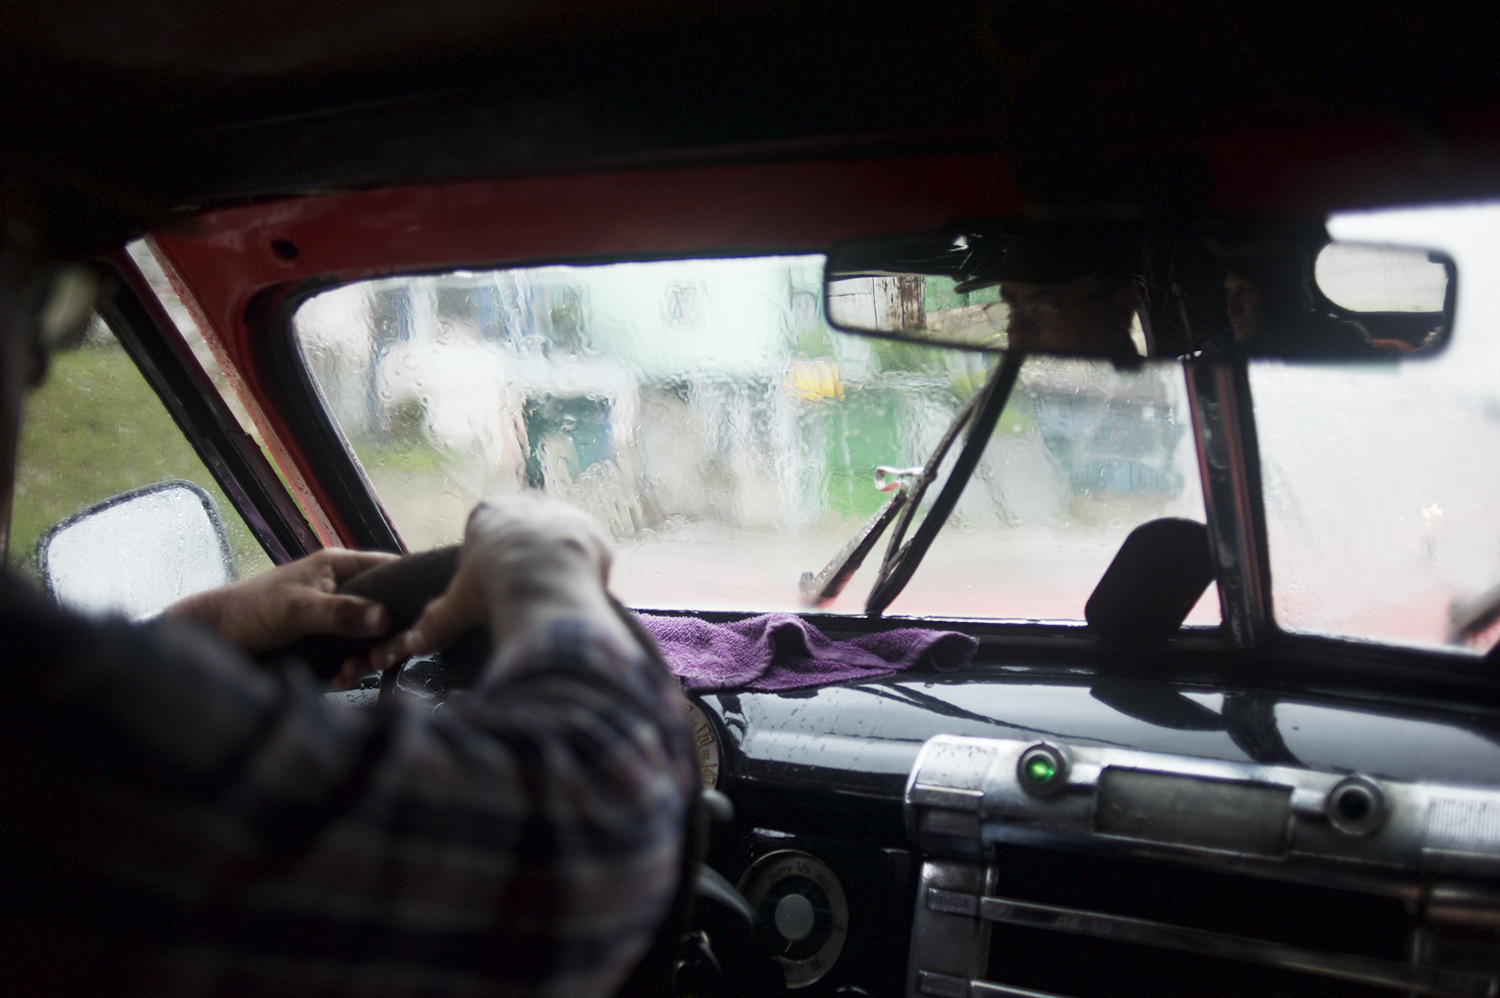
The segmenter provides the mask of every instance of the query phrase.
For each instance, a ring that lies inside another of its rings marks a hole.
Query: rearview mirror
[[[838,244],[829,255],[825,270],[825,308],[829,323],[842,331],[937,346],[986,351],[1015,350],[1131,361],[1146,357],[1184,358],[1217,343],[1220,352],[1294,360],[1371,360],[1436,352],[1447,342],[1455,306],[1456,270],[1451,259],[1428,250],[1332,242],[1318,220],[1234,221],[1167,228],[1136,223],[999,221],[964,224],[939,232]]]
[[[103,501],[50,527],[38,541],[36,560],[46,589],[59,603],[89,614],[119,613],[133,619],[151,615],[185,597],[235,580],[234,560],[223,522],[210,495],[189,481],[170,480],[127,492]]]
[[[1331,242],[1320,250],[1314,266],[1314,286],[1330,310],[1364,326],[1376,348],[1404,354],[1432,352],[1444,343],[1451,328],[1457,272],[1451,259],[1432,251],[1396,246]]]

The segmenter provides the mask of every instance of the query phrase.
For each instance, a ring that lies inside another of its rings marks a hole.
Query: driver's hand
[[[605,593],[612,549],[601,525],[582,511],[533,491],[484,501],[469,516],[456,573],[446,592],[429,604],[410,630],[372,651],[371,663],[381,670],[410,655],[428,653],[446,648],[469,630],[486,626],[493,647],[498,647],[525,628],[558,617],[586,617],[599,626],[620,631],[623,641],[631,640]]]
[[[335,595],[335,588],[352,577],[397,557],[386,553],[327,549],[233,584],[191,596],[165,609],[163,616],[197,620],[213,628],[229,642],[252,654],[286,646],[308,635],[329,635],[352,638],[375,638],[385,633],[391,626],[390,616],[384,605],[358,597]]]

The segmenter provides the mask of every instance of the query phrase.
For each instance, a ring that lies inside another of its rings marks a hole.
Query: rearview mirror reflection
[[[829,323],[843,331],[938,346],[987,351],[1018,350],[1132,362],[1143,357],[1189,357],[1217,342],[1219,350],[1257,357],[1324,361],[1385,359],[1438,351],[1447,340],[1454,309],[1456,273],[1452,260],[1428,250],[1330,241],[1320,222],[1236,223],[1164,231],[1137,224],[1058,222],[1030,225],[1013,222],[973,223],[942,232],[841,244],[827,258],[825,300]]]

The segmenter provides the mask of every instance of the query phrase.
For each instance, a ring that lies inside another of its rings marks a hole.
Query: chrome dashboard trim
[[[985,979],[989,972],[989,926],[1021,926],[1234,961],[1410,994],[1462,998],[1495,998],[1500,992],[1500,823],[1500,791],[1483,786],[1379,778],[1372,775],[1174,755],[1049,738],[1044,743],[1061,758],[1066,786],[1040,794],[1024,785],[1018,762],[1042,741],[940,734],[923,744],[908,777],[904,799],[907,829],[923,860],[914,916],[906,995],[1000,996],[1066,998]],[[1087,895],[1060,905],[1000,894],[997,854],[1009,846],[1138,858],[1403,900],[1413,945],[1408,961],[1394,954],[1340,952],[1336,942],[1320,950],[1317,938],[1283,940],[1183,926],[1180,918],[1156,921],[1149,910],[1115,915],[1101,894],[1098,911]],[[1235,821],[1272,832],[1274,848],[1221,832]],[[1126,810],[1130,821],[1113,821],[1109,808]],[[1446,931],[1459,933],[1453,946],[1440,942]]]
[[[932,993],[921,991],[927,978],[967,981],[981,976],[989,945],[990,925],[968,912],[934,912],[922,917],[920,901],[918,916],[914,922],[910,955],[907,967],[907,994]],[[918,897],[922,898],[934,890],[978,896],[992,892],[996,886],[993,871],[976,864],[962,863],[927,863],[921,869]]]
[[[1261,874],[1334,886],[1352,886],[1416,899],[1418,881],[1427,874],[1492,877],[1500,873],[1500,792],[1480,787],[1377,779],[1361,773],[1358,784],[1378,790],[1384,812],[1379,827],[1340,827],[1328,815],[1329,795],[1350,784],[1350,774],[1322,772],[1289,766],[1233,762],[1086,745],[1056,745],[1068,759],[1067,786],[1058,794],[1038,797],[1021,786],[1015,771],[1019,759],[1036,741],[940,735],[925,743],[910,773],[904,798],[908,831],[914,842],[930,853],[976,858],[1001,843],[1059,846],[1090,851],[1125,852],[1250,870]],[[1100,832],[1096,814],[1101,776],[1110,769],[1180,778],[1184,798],[1190,805],[1194,788],[1238,784],[1290,790],[1284,855],[1270,856],[1201,846],[1182,839],[1114,835]]]
[[[947,975],[922,972],[919,976],[919,994],[934,996],[938,998],[1069,998],[1059,994],[997,984],[984,981],[973,981]]]

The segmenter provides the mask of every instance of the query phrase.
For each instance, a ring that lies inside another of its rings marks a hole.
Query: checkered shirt
[[[7,994],[304,995],[610,995],[647,946],[667,911],[676,881],[692,773],[681,695],[670,675],[584,620],[561,621],[533,631],[506,647],[473,694],[435,710],[409,701],[359,709],[325,699],[307,672],[262,670],[193,625],[90,622],[58,610],[11,577],[0,577],[0,664],[9,687],[3,699],[0,847],[7,926],[0,989]]]

